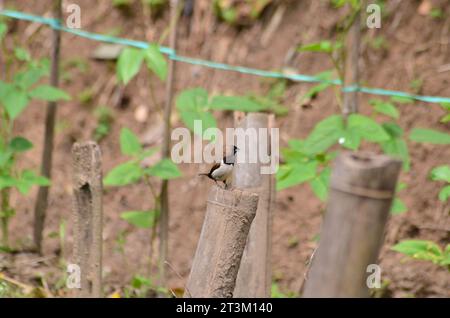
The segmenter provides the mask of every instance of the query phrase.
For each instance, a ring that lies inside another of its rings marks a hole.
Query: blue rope
[[[166,54],[169,59],[194,65],[227,71],[231,71],[263,77],[271,78],[286,79],[298,82],[317,83],[326,83],[332,85],[343,85],[340,80],[329,80],[323,79],[313,76],[301,74],[284,74],[279,72],[269,71],[239,66],[235,66],[223,63],[194,58],[178,55],[176,51],[168,47],[160,46],[161,53]],[[0,14],[11,18],[44,24],[49,26],[54,29],[60,30],[77,36],[95,41],[116,44],[133,47],[141,49],[145,49],[150,46],[147,42],[140,41],[94,33],[89,32],[77,29],[73,29],[62,26],[59,20],[51,18],[47,18],[16,11],[6,10],[2,10]],[[343,92],[358,92],[375,95],[406,98],[419,101],[431,103],[450,103],[450,97],[427,96],[412,94],[404,92],[375,88],[362,87],[358,85],[353,85],[341,88]]]

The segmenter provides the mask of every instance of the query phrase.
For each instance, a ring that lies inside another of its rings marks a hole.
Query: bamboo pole
[[[41,165],[41,175],[51,179],[51,170],[52,166],[55,122],[56,118],[57,106],[57,102],[48,102],[46,113],[45,127],[44,146]],[[49,187],[40,187],[38,193],[34,211],[34,244],[37,252],[41,253],[42,249],[42,240],[48,201]],[[59,73],[60,51],[61,34],[59,30],[53,29],[52,42],[51,69],[50,85],[58,88],[59,82]],[[62,17],[62,0],[53,0],[53,17],[61,21]]]
[[[186,298],[232,298],[239,266],[248,235],[251,223],[254,218],[258,204],[258,194],[250,192],[238,190],[229,191],[213,185],[208,197],[206,213],[199,241],[184,296]]]
[[[74,144],[72,151],[73,161],[73,179],[74,203],[73,214],[75,227],[74,228],[74,262],[80,267],[81,273],[80,281],[81,289],[77,290],[76,295],[79,297],[101,297],[102,293],[102,199],[103,192],[102,181],[101,153],[97,144],[93,142]]]
[[[383,240],[385,225],[389,215],[391,205],[395,192],[396,184],[401,167],[401,162],[384,155],[377,155],[362,153],[343,153],[336,159],[330,181],[330,196],[327,210],[321,232],[319,246],[312,261],[311,269],[305,285],[304,297],[368,297],[367,276],[368,265],[376,263]]]
[[[355,18],[346,38],[346,53],[345,68],[344,83],[345,87],[351,87],[359,84],[359,58],[360,54],[361,32],[361,8],[355,14]],[[358,91],[344,92],[344,105],[343,114],[346,119],[350,114],[358,112]]]
[[[270,297],[271,281],[271,252],[272,230],[272,206],[274,198],[272,196],[274,184],[274,180],[273,175],[265,175],[261,174],[261,163],[258,159],[258,163],[237,163],[235,166],[233,180],[233,187],[240,189],[250,189],[259,194],[259,202],[255,219],[251,227],[249,235],[240,266],[234,295],[239,298],[250,297],[255,298]],[[240,121],[236,121],[235,126],[245,129],[249,128],[257,130],[269,128],[269,115],[261,113],[249,113]],[[250,158],[250,152],[255,152],[258,157],[258,148],[250,148],[250,144],[261,146],[260,136],[255,140],[246,139],[245,146],[246,158]],[[270,135],[268,133],[266,142],[270,152]],[[237,153],[238,158],[244,154],[244,150]]]

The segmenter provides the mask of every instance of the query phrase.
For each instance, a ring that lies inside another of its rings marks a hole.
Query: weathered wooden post
[[[201,233],[185,292],[184,297],[204,298],[232,298],[240,262],[251,224],[254,218],[258,204],[258,194],[239,190],[226,190],[214,185],[208,196],[207,209]]]
[[[330,196],[327,210],[321,232],[319,246],[312,261],[312,266],[305,285],[304,297],[368,297],[367,272],[369,264],[376,264],[379,251],[383,241],[385,225],[389,214],[392,200],[395,194],[396,185],[402,162],[387,156],[364,153],[343,153],[336,159],[330,181]]]
[[[101,297],[102,293],[102,178],[101,153],[98,145],[93,142],[87,142],[85,143],[76,143],[73,147],[72,151],[73,161],[73,185],[74,197],[73,204],[74,230],[74,251],[73,255],[75,264],[79,266],[81,275],[80,280],[81,289],[76,290],[76,296],[81,297]]]
[[[256,298],[270,297],[271,281],[271,261],[272,221],[272,207],[274,199],[273,193],[275,180],[273,175],[265,174],[261,173],[262,164],[258,155],[258,148],[265,144],[270,156],[271,145],[270,141],[271,137],[268,131],[266,135],[255,135],[255,139],[248,134],[250,137],[245,140],[245,147],[238,152],[237,156],[246,155],[247,162],[243,163],[238,162],[235,166],[233,180],[233,187],[240,189],[247,189],[255,192],[259,194],[259,203],[254,222],[252,224],[247,242],[242,259],[238,274],[234,296],[239,298],[248,297]],[[259,129],[270,129],[269,121],[273,122],[273,115],[258,113],[249,113],[244,117],[235,119],[235,127],[246,129],[255,129],[257,133]],[[252,152],[257,152],[253,154],[257,159],[257,163],[251,163],[247,160],[251,157]],[[252,147],[249,145],[258,145],[258,147]],[[267,138],[263,141],[259,138]]]

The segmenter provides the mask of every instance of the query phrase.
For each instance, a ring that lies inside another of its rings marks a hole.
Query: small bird
[[[202,176],[206,176],[212,180],[217,184],[218,181],[222,181],[227,189],[227,181],[232,173],[235,162],[236,154],[239,149],[235,146],[233,146],[233,154],[226,156],[224,156],[221,162],[214,164],[209,173],[202,173],[198,175]]]

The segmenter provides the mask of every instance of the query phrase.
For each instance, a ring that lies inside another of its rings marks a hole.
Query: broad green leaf
[[[302,103],[304,100],[316,98],[319,93],[325,90],[333,84],[329,83],[325,82],[326,83],[321,83],[312,87],[299,99],[299,103]],[[328,71],[315,75],[316,78],[323,80],[327,80],[331,81],[333,76],[333,71]]]
[[[390,139],[389,135],[386,133],[382,126],[372,119],[366,116],[358,114],[351,114],[348,119],[347,130],[352,134],[359,136],[364,139],[373,142],[381,142],[386,141]]]
[[[16,58],[20,61],[24,61],[24,62],[32,60],[29,52],[23,48],[17,47],[15,48],[14,49],[14,54]]]
[[[433,181],[445,181],[448,183],[450,183],[450,166],[448,165],[444,165],[435,168],[431,171],[430,176]]]
[[[0,41],[2,41],[4,37],[7,32],[7,25],[5,23],[1,22],[0,23]]]
[[[164,180],[174,179],[179,177],[182,175],[177,165],[174,163],[169,159],[163,159],[155,165],[151,167],[145,169],[145,173],[149,174],[151,176],[155,176],[160,178]]]
[[[164,56],[160,51],[158,45],[154,44],[150,44],[150,46],[145,50],[145,54],[144,57],[148,68],[154,72],[162,81],[165,81],[167,76],[167,62]]]
[[[419,240],[406,240],[399,243],[392,247],[392,250],[405,254],[416,259],[432,261],[434,263],[438,263],[443,257],[443,253],[439,246],[435,243],[431,241]]]
[[[14,185],[19,191],[21,193],[25,195],[28,194],[28,193],[33,185],[45,186],[49,186],[50,184],[50,180],[42,176],[37,175],[32,171],[28,170],[24,170],[26,171],[23,171],[19,179],[17,179],[15,185]]]
[[[391,137],[392,138],[398,138],[402,137],[404,133],[402,128],[397,124],[395,123],[390,122],[386,123],[383,123],[382,125],[384,129]]]
[[[322,42],[307,44],[299,47],[297,51],[303,52],[307,51],[309,52],[313,52],[332,53],[334,49],[334,46],[332,42],[328,41],[320,41]]]
[[[448,114],[446,115],[440,119],[440,122],[444,124],[446,124],[450,122],[450,114]]]
[[[391,99],[391,101],[399,104],[406,104],[413,103],[414,101],[414,99],[412,98],[401,96],[393,96]]]
[[[139,154],[138,159],[141,160],[142,160],[149,157],[153,156],[158,150],[158,148],[152,148],[148,149]]]
[[[16,74],[14,77],[14,81],[21,89],[27,90],[33,85],[37,83],[41,78],[48,75],[50,67],[48,59],[43,59],[39,61],[33,61],[28,64],[28,68],[24,71]]]
[[[311,180],[316,176],[317,162],[310,162],[305,164],[298,164],[291,166],[289,171],[280,171],[280,173],[277,173],[277,191],[279,191],[293,186],[298,185]]]
[[[195,89],[190,89],[182,91],[176,98],[176,106],[178,110],[183,111],[195,111],[206,110],[208,107],[208,93],[205,89],[201,88],[193,88]]]
[[[396,197],[393,201],[390,212],[393,215],[398,215],[407,212],[407,207],[403,201]]]
[[[138,163],[134,162],[126,162],[126,163],[119,165],[110,171],[107,175],[104,180],[104,184],[107,186],[121,186],[130,184],[134,183],[138,181],[142,178],[143,174],[143,170]]]
[[[400,115],[399,111],[395,105],[391,103],[373,99],[370,102],[371,105],[374,106],[374,110],[380,113],[396,119],[398,119]]]
[[[155,221],[158,217],[158,211],[154,210],[150,211],[129,211],[121,213],[120,217],[124,220],[133,225],[139,228],[151,228],[155,225]]]
[[[362,140],[362,138],[360,135],[353,132],[349,130],[347,130],[343,132],[342,136],[339,140],[339,143],[344,147],[348,149],[350,149],[354,151],[358,150]]]
[[[395,138],[381,143],[381,146],[385,154],[396,156],[399,158],[403,161],[403,167],[405,171],[409,171],[410,167],[410,160],[409,151],[406,143],[403,139]]]
[[[71,99],[69,95],[65,92],[62,90],[52,86],[46,85],[42,85],[37,87],[29,92],[29,97],[33,99],[37,99],[47,101],[53,101],[51,102],[60,101],[68,101]]]
[[[16,137],[11,140],[9,147],[12,151],[17,153],[26,151],[32,148],[33,146],[33,144],[28,140],[22,137]]]
[[[122,128],[120,135],[120,145],[122,154],[130,156],[138,156],[142,151],[142,146],[138,138],[130,129],[126,128]]]
[[[322,201],[326,201],[328,196],[328,188],[329,180],[331,172],[331,168],[330,167],[326,167],[321,173],[312,180],[309,183],[313,191],[318,198]]]
[[[324,152],[333,145],[343,136],[344,132],[344,121],[340,115],[333,115],[323,120],[317,124],[309,136],[306,138],[304,146],[307,151],[312,154]]]
[[[443,202],[447,202],[447,201],[450,197],[450,185],[448,185],[441,189],[441,191],[439,193],[439,200]]]
[[[194,131],[194,122],[197,120],[201,121],[202,132],[196,131],[194,132],[199,135],[201,133],[203,137],[203,135],[204,131],[209,128],[214,128],[218,126],[214,117],[211,113],[202,111],[181,111],[180,114],[181,118],[183,122],[186,126],[188,128],[192,131]]]
[[[247,97],[233,96],[214,96],[209,106],[211,109],[222,110],[238,111],[247,112],[258,112],[263,110],[267,108],[267,107]]]
[[[9,175],[5,176],[0,175],[0,190],[7,188],[11,188],[12,187],[16,184],[16,180],[10,176]]]
[[[6,95],[0,96],[1,102],[4,106],[9,117],[13,120],[17,118],[20,114],[28,105],[29,99],[25,91],[19,89],[11,85],[6,84],[6,88],[3,88],[3,92]]]
[[[118,60],[117,65],[117,75],[119,80],[124,84],[128,84],[130,80],[134,78],[139,71],[143,62],[145,54],[145,50],[126,47],[121,53]]]
[[[450,111],[450,103],[440,103],[440,106],[445,109],[445,110]]]
[[[428,129],[414,128],[416,129],[413,129],[410,135],[410,139],[414,141],[424,143],[428,143],[440,145],[446,145],[450,144],[450,134],[434,130]]]

